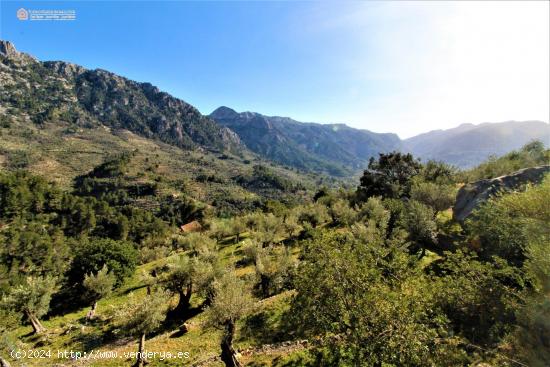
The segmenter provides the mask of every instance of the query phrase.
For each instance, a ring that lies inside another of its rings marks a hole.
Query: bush
[[[106,265],[116,278],[115,287],[120,286],[124,280],[132,275],[136,266],[138,257],[138,253],[131,243],[122,241],[117,241],[109,239],[97,239],[85,240],[77,250],[70,269],[69,276],[71,281],[79,284],[83,281],[86,274],[98,272]]]
[[[405,210],[400,219],[399,225],[407,231],[409,239],[413,243],[410,248],[413,252],[434,245],[437,241],[437,225],[434,219],[434,211],[422,203],[412,200],[405,204]]]
[[[139,264],[145,264],[169,256],[171,249],[167,246],[159,246],[154,248],[144,247],[139,250]]]

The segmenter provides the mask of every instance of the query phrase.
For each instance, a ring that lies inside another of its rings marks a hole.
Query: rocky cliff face
[[[492,196],[501,191],[508,191],[516,189],[528,183],[536,184],[541,182],[545,174],[550,173],[550,165],[537,167],[527,168],[510,174],[492,179],[482,180],[472,183],[464,185],[458,192],[455,205],[453,208],[453,215],[454,219],[462,222],[478,207]]]
[[[0,92],[0,100],[4,108],[17,108],[26,113],[33,122],[39,123],[55,118],[82,125],[102,125],[116,129],[126,129],[145,137],[158,139],[164,142],[185,148],[200,147],[215,151],[237,151],[243,148],[238,136],[202,114],[193,106],[160,90],[151,84],[136,82],[104,70],[88,70],[80,66],[62,61],[40,62],[26,54],[18,52],[10,42],[0,40],[0,79],[5,87],[5,93]]]

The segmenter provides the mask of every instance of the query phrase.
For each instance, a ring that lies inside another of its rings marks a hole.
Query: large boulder
[[[458,192],[455,204],[453,208],[453,218],[458,221],[462,222],[478,207],[499,191],[510,191],[518,188],[528,183],[532,183],[537,184],[541,182],[545,174],[550,172],[550,165],[528,168],[517,171],[511,174],[491,179],[485,179],[464,185]]]

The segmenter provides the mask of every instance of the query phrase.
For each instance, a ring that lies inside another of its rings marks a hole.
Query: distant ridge
[[[254,112],[243,112],[239,113],[228,107],[222,106],[212,112],[209,116],[223,126],[227,127],[236,132],[247,147],[251,150],[267,158],[283,164],[308,170],[325,171],[333,175],[345,175],[366,167],[369,158],[375,156],[379,153],[400,149],[401,145],[399,137],[395,134],[384,134],[352,128],[344,124],[325,124],[300,122],[287,117],[267,116]]]
[[[518,149],[531,140],[540,140],[548,147],[550,143],[550,124],[540,121],[508,121],[498,123],[464,124],[448,130],[436,130],[421,134],[403,141],[403,149],[424,160],[432,159],[441,160],[455,165],[462,168],[469,168],[477,165],[492,155],[500,156],[512,150]]]

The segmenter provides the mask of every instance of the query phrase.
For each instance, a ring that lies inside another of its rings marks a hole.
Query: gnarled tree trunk
[[[269,290],[270,280],[269,276],[265,275],[266,274],[261,274],[260,277],[260,286],[263,298],[264,297],[265,298],[269,297],[270,293]]]
[[[138,349],[137,358],[136,362],[133,367],[143,367],[147,364],[150,363],[146,360],[145,355],[145,346],[146,334],[142,333],[140,337]]]
[[[38,318],[31,311],[27,310],[25,312],[30,322],[32,327],[35,334],[38,334],[43,332],[46,330],[43,326]]]
[[[86,316],[86,320],[90,321],[91,320],[95,317],[97,305],[97,301],[95,300],[92,305],[90,311],[88,312]]]
[[[242,364],[238,361],[236,352],[232,344],[235,332],[235,324],[232,320],[226,321],[224,334],[222,338],[221,345],[221,358],[227,367],[242,367]]]
[[[178,293],[179,293],[179,300],[178,304],[174,310],[175,315],[184,316],[185,316],[190,308],[190,301],[192,293],[192,285],[190,282],[186,287],[185,291],[181,289]]]

